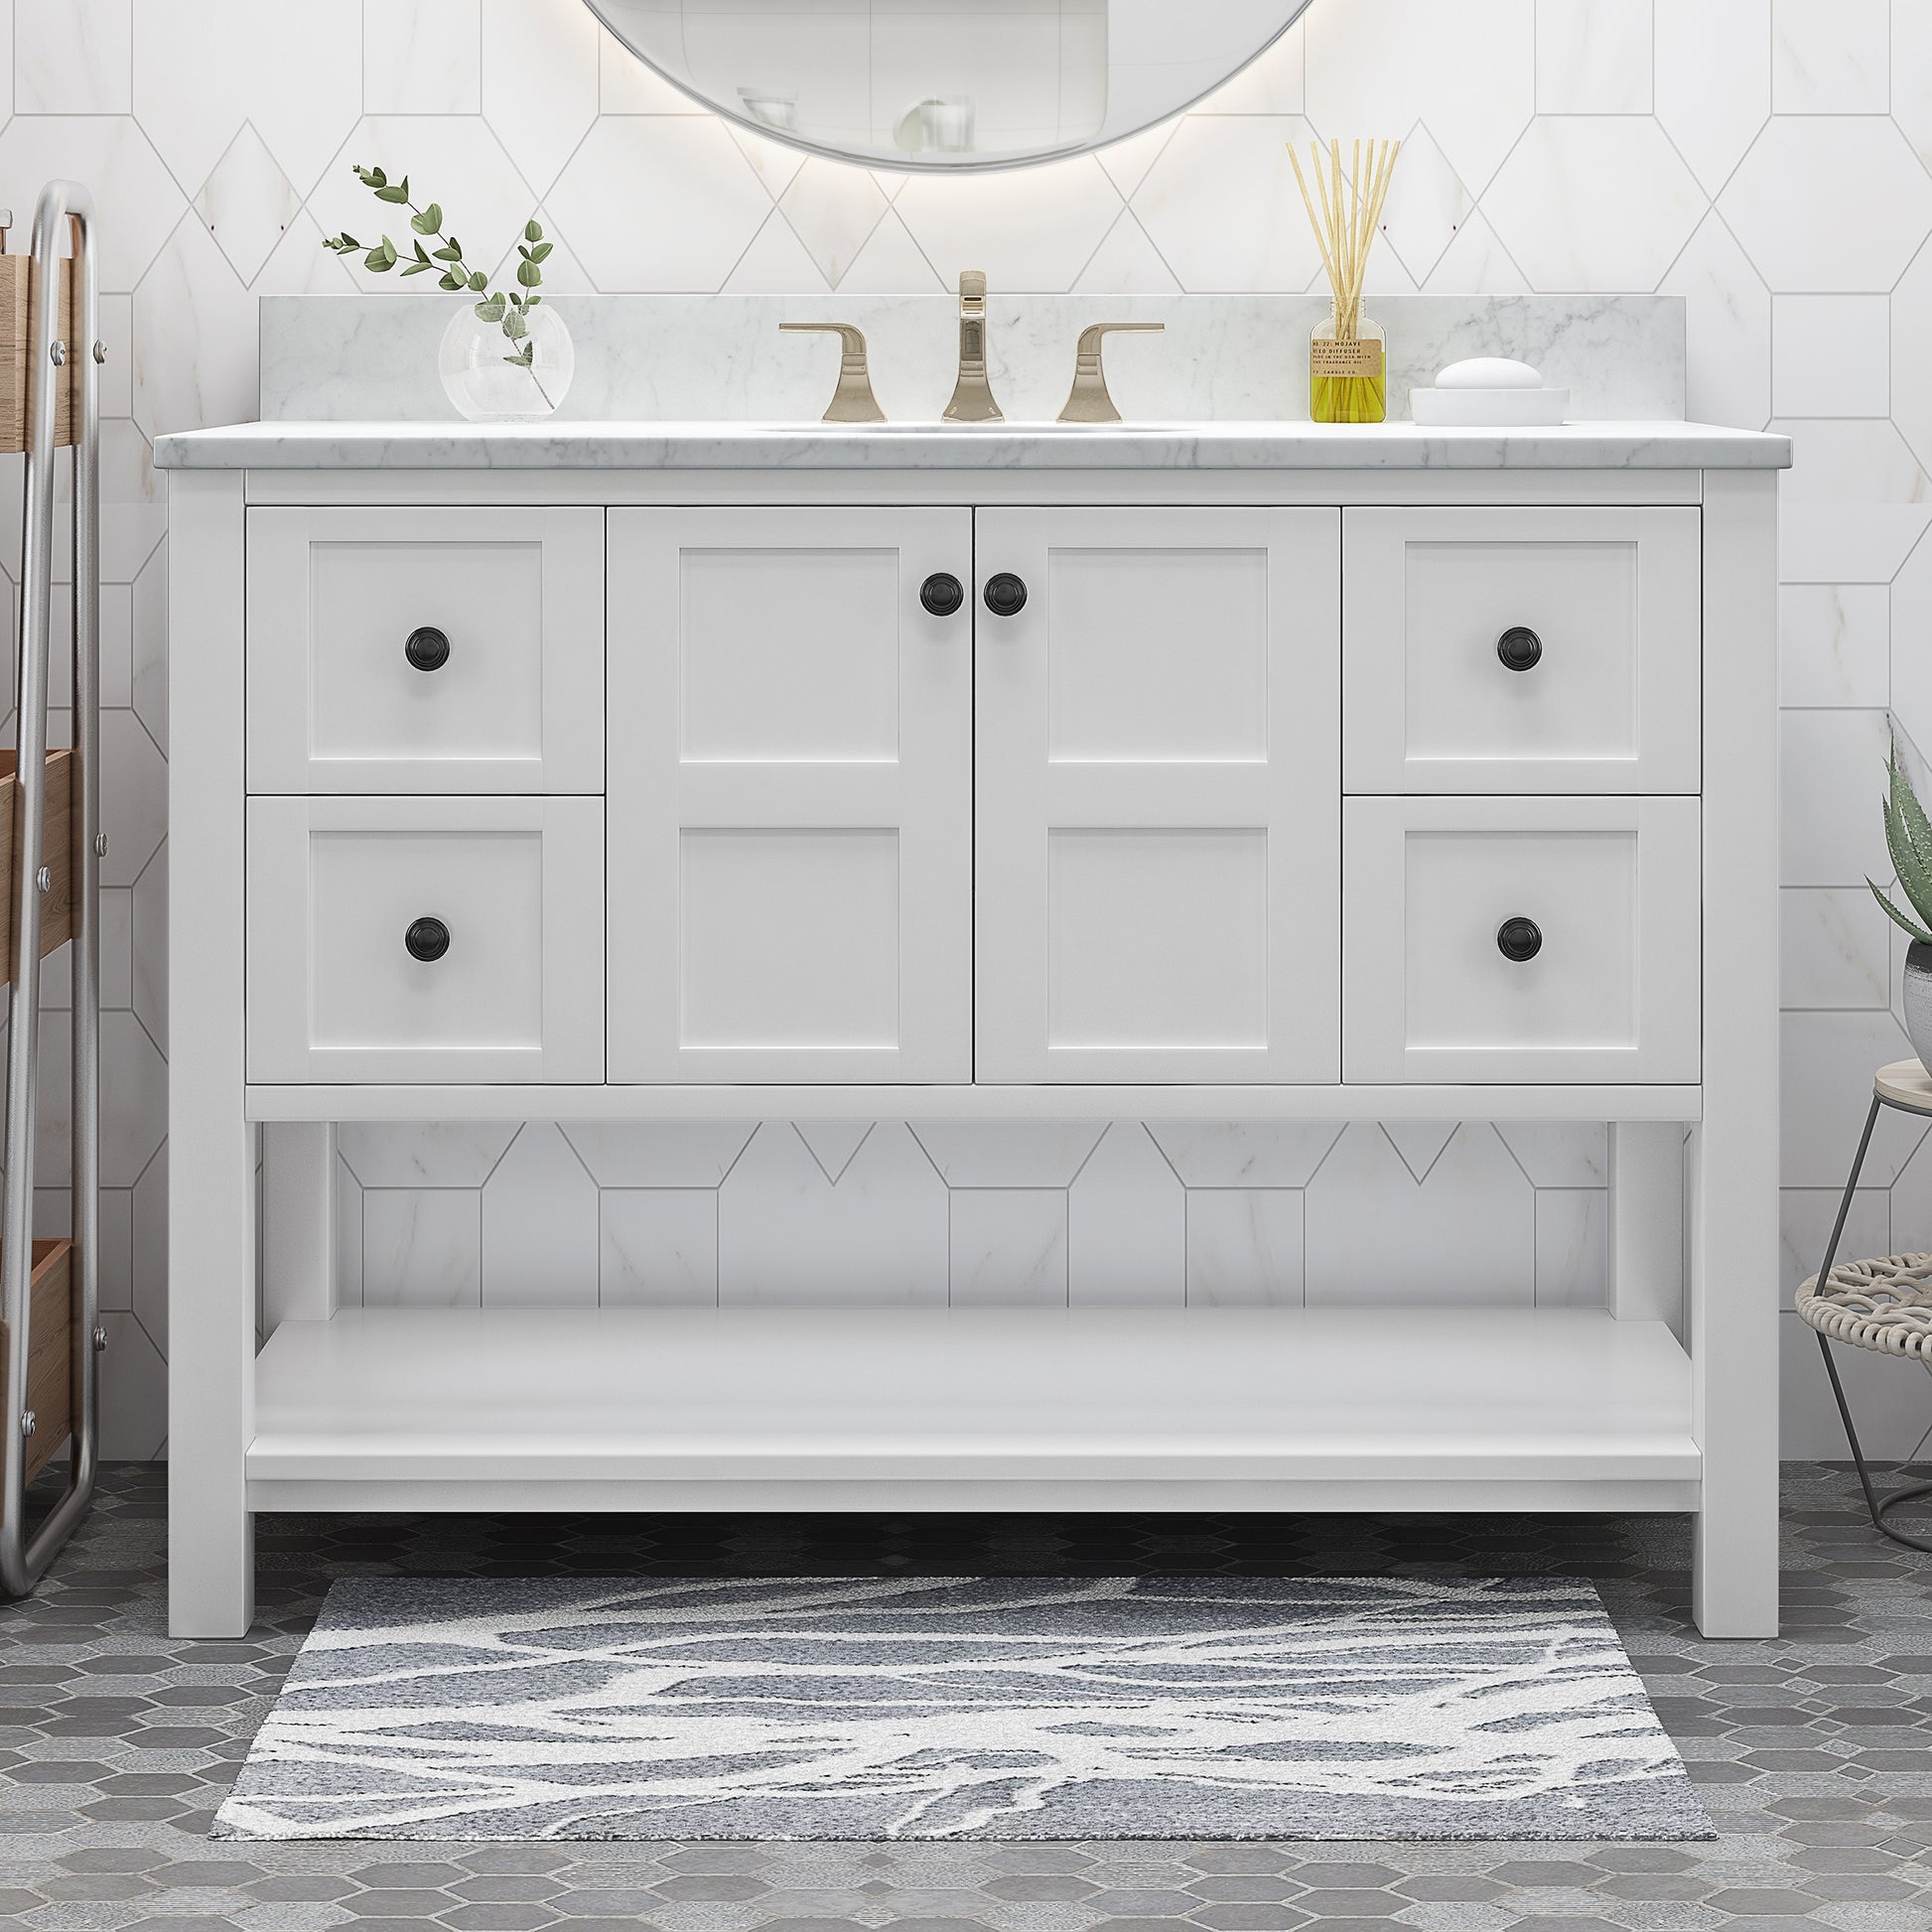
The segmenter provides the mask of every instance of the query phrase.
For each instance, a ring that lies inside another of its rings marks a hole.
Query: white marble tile
[[[1834,1187],[1784,1188],[1780,1196],[1780,1224],[1778,1302],[1781,1311],[1790,1310],[1799,1284],[1817,1273],[1843,1198],[1843,1182]],[[1924,1175],[1927,1165],[1922,1156],[1909,1166],[1894,1188],[1861,1186],[1856,1192],[1837,1254],[1843,1260],[1912,1251],[1916,1242],[1906,1228],[1913,1214],[1903,1198],[1913,1192],[1912,1178]],[[1932,1231],[1921,1217],[1915,1232],[1922,1234]],[[1849,1170],[1851,1150],[1845,1158]]]
[[[131,1012],[108,1011],[101,1016],[101,1177],[104,1185],[133,1185],[163,1143],[167,1132],[167,1068],[159,1050]]]
[[[1383,1131],[1419,1183],[1425,1180],[1430,1170],[1449,1144],[1457,1131],[1455,1124],[1436,1122],[1392,1122],[1384,1124]]]
[[[168,1149],[161,1147],[129,1194],[130,1207],[129,1248],[131,1308],[147,1334],[165,1356],[168,1346],[168,1256],[170,1213]]]
[[[99,870],[103,885],[132,885],[161,843],[166,827],[166,766],[162,755],[131,710],[103,709],[100,720],[102,823],[111,843]]]
[[[1537,112],[1544,114],[1645,114],[1651,112],[1653,68],[1652,0],[1537,0],[1535,23]]]
[[[771,199],[730,134],[714,119],[693,116],[606,117],[599,121],[565,167],[545,199],[601,290],[714,290],[721,286],[770,211]]]
[[[1682,295],[1689,311],[1687,413],[1695,419],[1753,429],[1761,428],[1771,415],[1772,301],[1769,292],[1720,216],[1713,212],[1702,222],[1660,285],[1661,292]]]
[[[1895,723],[1922,755],[1932,751],[1932,650],[1926,647],[1932,636],[1932,541],[1921,540],[1903,564],[1890,586],[1888,634],[1889,654],[1888,698]],[[1881,598],[1886,593],[1874,587],[1869,594]]]
[[[386,114],[474,114],[481,110],[481,29],[479,0],[363,0],[363,98],[365,111]]]
[[[1179,293],[1179,282],[1130,208],[1123,211],[1081,270],[1074,287],[1078,293],[1098,295]]]
[[[599,24],[582,0],[481,0],[481,108],[531,186],[544,195],[599,113]]]
[[[100,1453],[104,1459],[154,1459],[162,1453],[167,1440],[168,1388],[165,1360],[132,1313],[103,1312],[102,1322],[109,1339],[100,1364]]]
[[[134,297],[135,356],[133,391],[135,419],[149,436],[247,419],[253,415],[258,388],[258,306],[199,213],[185,213]],[[184,344],[193,344],[194,355],[182,354]]]
[[[1657,122],[1647,116],[1539,117],[1503,166],[1483,199],[1483,211],[1533,287],[1552,290],[1652,288],[1663,276],[1704,217],[1708,204],[1704,192]]]
[[[163,245],[186,207],[186,199],[135,120],[113,116],[15,116],[0,132],[0,180],[31,185],[17,195],[15,212],[23,222],[31,217],[32,197],[42,182],[69,177],[88,184],[101,219],[98,252],[100,283],[103,292],[131,291]]]
[[[301,207],[301,198],[251,124],[243,125],[195,198],[194,208],[243,283],[251,282],[277,246]]]
[[[335,1288],[338,1307],[358,1308],[364,1305],[364,1243],[363,1188],[339,1153],[335,1166],[333,1205],[336,1247],[335,1266]]]
[[[845,164],[815,157],[803,162],[778,200],[779,209],[827,284],[839,285],[888,209],[888,201],[868,172]]]
[[[1781,883],[1788,886],[1850,887],[1869,877],[1882,883],[1890,877],[1880,810],[1890,736],[1882,711],[1839,710],[1787,710],[1780,718]]]
[[[1463,221],[1427,280],[1426,287],[1430,293],[1511,294],[1528,291],[1528,281],[1478,208]]]
[[[1779,593],[1780,701],[1786,707],[1883,709],[1891,702],[1890,652],[1892,600],[1882,585],[1785,585]]]
[[[1339,1139],[1341,1129],[1333,1123],[1261,1122],[1228,1123],[1151,1121],[1146,1128],[1185,1185],[1192,1187],[1300,1187],[1306,1185]]]
[[[1243,69],[1199,102],[1196,112],[1238,114],[1296,113],[1303,110],[1305,89],[1306,22],[1298,21]]]
[[[911,1131],[951,1187],[997,1189],[1062,1188],[1071,1182],[1098,1144],[1104,1128],[1089,1122],[911,1122]]]
[[[1834,1356],[1867,1454],[1883,1460],[1911,1455],[1932,1421],[1932,1383],[1918,1363],[1850,1347],[1837,1347]],[[1786,1458],[1846,1460],[1850,1454],[1815,1332],[1793,1314],[1780,1315],[1780,1449]]]
[[[1095,157],[1121,195],[1130,200],[1145,178],[1148,171],[1173,138],[1181,123],[1179,116],[1098,150]],[[1299,111],[1299,100],[1295,106],[1257,111],[1294,113]]]
[[[1529,123],[1534,110],[1534,0],[1462,0],[1450,9],[1434,0],[1351,0],[1347,6],[1316,5],[1307,16],[1306,113],[1323,135],[1405,131],[1419,118],[1425,120],[1458,174],[1479,195]]]
[[[1884,114],[1889,106],[1889,47],[1892,7],[1884,0],[1772,0],[1772,107],[1778,114]],[[1917,0],[1905,0],[1904,12],[1916,11]]]
[[[1932,470],[1932,356],[1925,353],[1922,345],[1932,339],[1932,249],[1916,258],[1894,288],[1892,296],[1892,354],[1890,396],[1894,424],[1918,463]]]
[[[1534,1200],[1535,1234],[1535,1302],[1538,1307],[1605,1307],[1609,1283],[1609,1196],[1602,1188],[1538,1188]]]
[[[733,140],[775,204],[804,165],[807,157],[799,150],[733,123],[728,129]],[[875,172],[871,177],[889,202],[902,177],[889,177],[884,180]]]
[[[1302,1306],[1305,1298],[1304,1251],[1304,1193],[1298,1188],[1189,1188],[1186,1198],[1186,1300],[1189,1307]]]
[[[1893,118],[1927,166],[1932,171],[1932,8],[1907,3],[1891,8],[1890,107]]]
[[[839,1305],[943,1306],[948,1298],[948,1193],[943,1181],[902,1123],[881,1123],[868,1137],[835,1186],[788,1123],[761,1125],[719,1191],[719,1286],[721,1303],[728,1306]]]
[[[1890,344],[1890,304],[1886,295],[1801,295],[1776,296],[1773,305],[1773,408],[1779,417],[1885,416],[1889,409]]]
[[[1889,1220],[1867,1220],[1860,1225],[1856,1237],[1849,1227],[1843,1251],[1847,1255],[1932,1252],[1932,1150],[1923,1139],[1895,1177],[1888,1193],[1878,1188],[1861,1186],[1859,1196],[1876,1195],[1889,1209]],[[1814,1224],[1805,1241],[1811,1258],[1791,1277],[1793,1283],[1816,1270],[1831,1220],[1824,1203],[1836,1212],[1837,1192],[1821,1192],[1814,1208]],[[1850,1151],[1844,1161],[1849,1172]],[[1802,1195],[1796,1205],[1805,1204]]]
[[[1654,10],[1654,101],[1657,116],[1709,194],[1721,189],[1765,123],[1770,113],[1770,0],[1669,0]],[[1723,84],[1713,85],[1714,74],[1723,74]]]
[[[1191,292],[1298,292],[1309,288],[1321,270],[1319,251],[1293,174],[1287,144],[1299,143],[1307,170],[1310,123],[1292,116],[1198,116],[1183,120],[1132,196],[1133,213],[1181,285]]]
[[[131,933],[131,1006],[142,1028],[164,1053],[168,1050],[167,1000],[167,914],[168,849],[165,842],[140,876],[130,894]]]
[[[836,1185],[857,1154],[874,1130],[872,1123],[840,1120],[793,1123],[793,1128],[820,1168],[829,1183]]]
[[[1462,1126],[1421,1185],[1380,1129],[1365,1123],[1349,1126],[1306,1191],[1307,1300],[1310,1306],[1530,1306],[1535,1292],[1531,1187],[1509,1153],[1488,1125]]]
[[[707,1307],[718,1303],[718,1197],[715,1188],[606,1188],[599,1197],[600,1305],[607,1307]]]
[[[132,108],[132,0],[13,0],[14,76],[13,105],[16,112],[30,114],[125,114]]]
[[[1886,1010],[1891,994],[1890,943],[1891,922],[1864,886],[1837,889],[1784,889],[1780,894],[1780,1002],[1785,1009]]]
[[[126,1311],[132,1309],[132,1189],[102,1189],[99,1204],[99,1251],[98,1266],[99,1306],[103,1311]]]
[[[1392,176],[1382,223],[1382,236],[1412,277],[1425,282],[1476,209],[1474,201],[1426,126],[1418,126],[1403,142]]]
[[[1871,1079],[1876,1068],[1911,1054],[1903,1030],[1889,1012],[1791,1012],[1781,1016],[1781,1185],[1788,1187],[1843,1187],[1871,1098]],[[1874,1131],[1863,1173],[1870,1185],[1887,1186],[1926,1134],[1925,1122],[1884,1109]]]
[[[757,1123],[680,1123],[564,1124],[563,1132],[600,1186],[608,1188],[711,1189],[720,1184],[753,1136]]]
[[[893,209],[946,286],[956,286],[958,275],[969,267],[984,270],[995,293],[1064,291],[1116,219],[1123,206],[1121,196],[1095,158],[1085,156],[1033,168],[960,178],[929,174],[910,178],[895,200]]]
[[[599,1302],[598,1186],[554,1124],[533,1122],[524,1125],[483,1188],[482,1294],[484,1307],[593,1307]]]
[[[481,1300],[482,1194],[476,1189],[411,1189],[367,1188],[363,1196],[364,1259],[363,1298],[365,1307],[478,1307]]]
[[[1608,1130],[1599,1123],[1515,1122],[1497,1124],[1495,1130],[1535,1187],[1588,1188],[1605,1186],[1609,1178]]]
[[[830,293],[828,283],[781,212],[774,208],[755,235],[724,285],[727,294],[763,294]],[[837,365],[837,344],[818,345],[822,357],[829,358],[835,376]],[[828,399],[834,382],[828,377],[826,387]],[[800,354],[810,352],[801,346]]]
[[[645,114],[699,116],[707,112],[695,100],[664,79],[605,29],[599,28],[600,109],[604,115]]]
[[[1855,115],[1791,115],[1772,119],[1719,197],[1718,207],[1773,292],[1881,292],[1889,289],[1932,229],[1932,180],[1892,121],[1883,117]]]
[[[953,1307],[1065,1307],[1068,1302],[1068,1195],[1059,1187],[954,1187],[950,1199],[950,1302]]]
[[[1140,1123],[1117,1122],[1110,1125],[1069,1190],[1069,1299],[1073,1306],[1181,1307],[1185,1299],[1185,1193],[1171,1165]]]
[[[895,210],[888,209],[840,283],[840,294],[855,295],[878,294],[895,295],[935,293],[942,288],[941,279]]]
[[[338,1136],[340,1155],[366,1188],[481,1188],[510,1144],[517,1128],[511,1124],[451,1122],[386,1124],[344,1122]]]

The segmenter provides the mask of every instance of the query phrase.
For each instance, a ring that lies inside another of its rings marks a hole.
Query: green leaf
[[[474,292],[483,293],[487,289],[487,283],[486,278],[482,271],[474,271],[469,278],[469,286]]]
[[[442,228],[442,211],[439,205],[432,202],[422,210],[412,215],[411,224],[417,233],[425,235],[437,233]]]
[[[452,242],[450,242],[432,252],[435,259],[447,262],[453,262],[461,259],[461,249]]]
[[[360,165],[351,163],[353,170],[364,185],[372,189],[380,189],[386,185],[386,175],[380,165],[365,170]]]
[[[462,280],[445,270],[439,282],[439,288],[447,292],[455,292],[463,290],[466,285]]]
[[[474,311],[479,320],[492,324],[501,322],[505,314],[505,306],[502,294],[491,294],[485,301],[476,304]]]
[[[533,293],[526,297],[524,305],[526,311],[539,305],[543,298],[539,295]]]
[[[539,244],[529,251],[529,259],[540,264],[552,253],[554,245],[546,241]]]
[[[1894,753],[1888,764],[1889,792],[1883,815],[1887,846],[1901,889],[1921,918],[1932,924],[1932,829]]]
[[[506,338],[514,342],[519,341],[526,337],[528,330],[527,322],[523,314],[515,310],[509,310],[502,319],[502,330]]]
[[[1932,945],[1932,932],[1921,926],[1901,912],[1875,884],[1867,878],[1867,885],[1877,902],[1894,921],[1917,941]]]
[[[419,261],[406,264],[401,272],[404,278],[434,270],[434,264],[427,261]]]
[[[426,267],[431,266],[431,260],[419,239],[413,245],[413,251],[416,262]]]
[[[1898,760],[1895,745],[1889,762],[1889,771],[1893,806],[1900,814],[1907,837],[1914,851],[1928,867],[1932,869],[1932,826]]]
[[[398,257],[393,244],[386,235],[379,245],[370,249],[364,257],[364,266],[372,272],[380,273],[386,272],[395,266]]]
[[[516,272],[517,280],[520,285],[526,288],[539,286],[542,278],[540,267],[532,261],[525,260],[519,263]]]
[[[543,232],[539,223],[535,218],[531,218],[528,222],[524,231],[524,238],[527,242],[535,243],[541,240]]]
[[[387,203],[405,206],[409,200],[409,184],[406,175],[402,181],[379,188],[376,192],[376,198]]]

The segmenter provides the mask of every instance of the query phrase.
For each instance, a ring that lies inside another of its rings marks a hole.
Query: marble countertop
[[[171,434],[156,439],[155,460],[159,469],[356,470],[1587,470],[1776,469],[1790,466],[1792,445],[1785,437],[1677,421],[1614,421],[1521,430],[1424,429],[1405,422],[1376,426],[1311,424],[1305,421],[1203,422],[1092,427],[1014,422],[989,426],[910,424],[849,427],[814,424],[650,421],[491,425],[424,422],[277,421]]]

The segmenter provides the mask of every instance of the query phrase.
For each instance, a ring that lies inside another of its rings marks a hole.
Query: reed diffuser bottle
[[[1289,152],[1331,289],[1331,315],[1311,333],[1310,347],[1310,415],[1317,423],[1382,423],[1386,414],[1386,359],[1383,330],[1362,313],[1363,284],[1368,257],[1380,220],[1400,142],[1368,142],[1365,172],[1363,143],[1353,143],[1353,172],[1344,184],[1339,140],[1333,140],[1325,161],[1317,144],[1311,142],[1311,164],[1320,212],[1294,148]]]

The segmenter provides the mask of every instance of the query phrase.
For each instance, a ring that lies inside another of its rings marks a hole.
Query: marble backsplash
[[[576,373],[562,420],[815,421],[831,394],[838,366],[835,338],[778,335],[779,321],[849,321],[866,331],[876,396],[893,421],[936,420],[950,396],[957,356],[956,304],[949,296],[561,296],[554,300],[576,344]],[[1098,321],[1164,322],[1166,334],[1113,337],[1105,348],[1110,387],[1125,417],[1142,421],[1230,421],[1307,419],[1307,338],[1328,306],[1312,296],[995,296],[990,303],[989,367],[996,395],[1012,421],[1051,420],[1067,396],[1079,329]],[[1477,354],[1511,355],[1535,363],[1551,385],[1570,387],[1572,420],[1674,420],[1685,416],[1687,308],[1680,296],[1389,296],[1371,304],[1388,337],[1391,418],[1408,418],[1408,392],[1449,361]],[[260,413],[263,420],[440,420],[452,415],[435,367],[450,301],[437,295],[266,295],[260,302]]]

